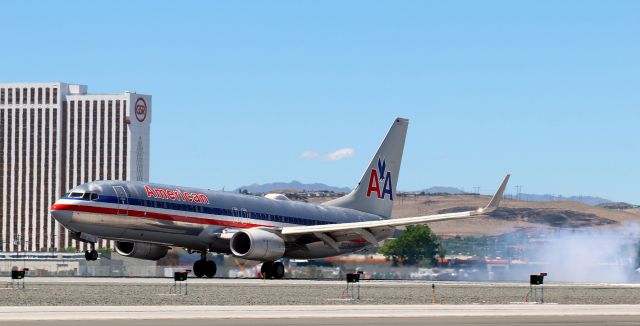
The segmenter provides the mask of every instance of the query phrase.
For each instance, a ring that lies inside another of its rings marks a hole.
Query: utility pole
[[[478,198],[480,193],[480,187],[478,186],[473,187],[474,190],[474,194],[476,198]]]
[[[521,185],[517,185],[515,186],[516,190],[516,195],[517,193],[516,197],[518,201],[519,200],[521,199],[521,191],[522,187]]]

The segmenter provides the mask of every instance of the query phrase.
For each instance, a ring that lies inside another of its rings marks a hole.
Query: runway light
[[[544,277],[548,275],[547,273],[541,273],[539,274],[531,274],[530,277],[530,293],[532,300],[532,302],[537,302],[538,296],[538,289],[540,289],[540,303],[544,303],[544,286],[543,288]]]

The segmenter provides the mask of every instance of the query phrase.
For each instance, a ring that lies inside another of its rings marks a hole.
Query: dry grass
[[[507,220],[495,217],[481,217],[463,220],[437,222],[428,224],[439,235],[451,236],[456,235],[466,236],[489,235],[496,235],[523,229],[535,229],[535,232],[546,232],[557,228],[552,220],[546,220],[551,213],[559,213],[570,217],[574,215],[591,217],[590,219],[582,220],[575,224],[570,223],[561,228],[568,228],[585,227],[597,229],[614,227],[627,222],[640,222],[640,209],[620,210],[607,209],[570,201],[542,202],[530,202],[504,199],[500,207],[519,209],[534,209],[533,213],[529,214],[528,218],[523,218],[516,216]],[[471,208],[479,208],[485,206],[490,200],[490,196],[459,195],[461,196],[422,196],[402,198],[397,198],[394,203],[393,218],[408,217],[435,214],[444,210],[460,207]],[[540,219],[531,219],[531,215],[535,216],[537,211]],[[321,202],[328,199],[314,199],[313,202]],[[533,224],[531,220],[537,221]]]

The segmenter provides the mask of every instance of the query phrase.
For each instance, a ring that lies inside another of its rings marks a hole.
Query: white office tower
[[[78,185],[95,180],[135,180],[148,181],[151,113],[151,96],[127,92],[119,94],[88,94],[86,85],[55,83],[0,83],[0,189],[1,227],[0,242],[2,251],[35,251],[76,246],[84,250],[84,245],[70,238],[69,233],[50,216],[47,209],[65,192]],[[97,245],[102,246],[108,244],[103,240]]]

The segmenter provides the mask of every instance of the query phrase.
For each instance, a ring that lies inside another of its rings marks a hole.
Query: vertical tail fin
[[[396,118],[385,138],[355,189],[349,194],[339,198],[326,202],[324,205],[348,208],[378,215],[389,218],[391,215],[393,204],[396,194],[396,187],[398,178],[408,125],[408,119],[400,118]]]

